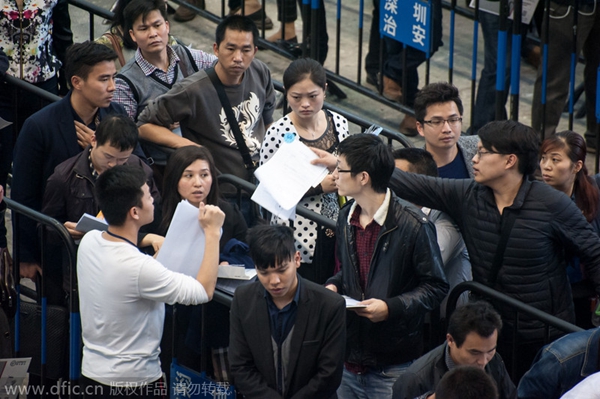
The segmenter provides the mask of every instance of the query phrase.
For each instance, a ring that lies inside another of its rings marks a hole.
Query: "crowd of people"
[[[197,369],[202,344],[211,348],[211,376],[221,383],[232,383],[244,397],[403,398],[541,398],[580,397],[594,388],[600,369],[600,334],[590,323],[590,298],[600,293],[599,183],[585,168],[586,139],[572,131],[559,132],[540,142],[537,131],[516,121],[495,121],[481,125],[475,136],[462,136],[463,105],[457,88],[447,82],[432,83],[417,91],[418,77],[385,94],[409,98],[416,114],[403,122],[426,140],[424,148],[392,149],[374,134],[350,133],[347,119],[323,108],[328,83],[321,59],[296,59],[282,75],[289,112],[274,122],[275,94],[268,65],[256,59],[258,30],[253,18],[267,22],[261,8],[248,17],[232,13],[217,26],[212,53],[182,47],[171,37],[164,0],[119,0],[116,10],[119,16],[100,41],[73,44],[69,29],[52,29],[54,47],[47,65],[31,61],[22,78],[56,93],[68,86],[60,102],[38,105],[18,129],[12,162],[11,199],[58,220],[78,243],[77,276],[83,340],[82,383],[86,397],[164,397],[173,339],[183,364]],[[299,216],[293,224],[276,216],[261,225],[261,214],[246,192],[240,198],[230,184],[218,184],[218,174],[230,174],[253,183],[253,169],[269,161],[282,145],[295,139],[312,149],[329,174],[301,198],[302,205],[336,222],[335,231]],[[66,306],[69,290],[62,250],[51,240],[42,252],[37,224],[24,217],[14,217],[20,276],[33,279],[52,305]],[[173,272],[155,259],[182,199],[197,208],[206,244],[196,277]],[[471,279],[538,309],[588,330],[567,335],[551,328],[549,346],[542,322],[522,315],[516,325],[513,308],[464,293],[454,313],[446,314],[447,295],[457,284]],[[232,245],[245,250],[258,278],[236,290],[230,310],[220,304],[183,308],[175,336],[171,336],[172,304],[197,305],[211,301],[216,286],[218,265],[228,262]],[[425,347],[424,325],[437,308],[448,324],[444,342],[432,349]],[[108,226],[105,231],[78,232],[76,223],[83,214],[104,217]],[[392,61],[406,50],[388,46],[385,83],[402,81]],[[280,1],[281,41],[286,39],[287,12],[296,2]],[[205,342],[199,342],[198,329],[204,315],[212,320]],[[18,56],[4,48],[10,66]],[[356,301],[348,309],[342,295]],[[406,54],[420,64],[421,54]],[[41,22],[50,28],[58,19]],[[56,16],[64,4],[54,3]],[[110,389],[126,384],[126,392]],[[178,18],[188,18],[182,8]]]

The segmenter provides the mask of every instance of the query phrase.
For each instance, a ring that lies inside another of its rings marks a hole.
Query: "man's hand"
[[[3,200],[4,194],[4,190],[3,186],[0,186],[0,202],[4,201]]]
[[[335,180],[334,180],[332,175],[330,174],[323,179],[321,183],[320,183],[324,194],[325,193],[332,193],[337,192],[337,188],[335,184]]]
[[[220,230],[223,224],[225,216],[224,212],[217,206],[211,205],[205,205],[204,203],[200,203],[199,210],[199,221],[202,228],[206,231],[212,229]]]
[[[64,226],[68,231],[71,236],[74,240],[79,240],[83,237],[85,233],[76,230],[76,223],[74,222],[66,222],[65,221]]]
[[[80,147],[84,148],[92,144],[92,139],[95,134],[95,132],[82,123],[75,120],[75,128],[77,136],[77,142]]]
[[[370,320],[375,323],[387,320],[389,314],[389,310],[387,305],[384,301],[377,299],[368,299],[358,303],[362,305],[367,305],[367,308],[359,308],[354,310],[359,316],[368,318]]]
[[[337,157],[334,155],[326,151],[311,147],[309,147],[319,158],[311,161],[311,164],[320,165],[327,167],[331,173],[337,165]]]
[[[337,293],[337,287],[333,284],[329,284],[324,287],[330,290],[332,290],[332,291]]]
[[[38,273],[42,276],[42,270],[38,263],[21,262],[20,265],[20,276],[23,278],[28,278],[33,280],[37,277]]]

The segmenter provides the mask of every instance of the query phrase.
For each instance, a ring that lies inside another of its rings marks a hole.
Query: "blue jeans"
[[[499,16],[484,12],[480,12],[479,17],[484,40],[484,67],[481,72],[474,109],[474,123],[470,130],[470,134],[476,134],[479,129],[487,123],[495,120],[496,106],[496,86]],[[506,90],[502,101],[505,106],[507,100],[510,81],[510,61],[511,43],[512,39],[511,30],[512,23],[509,23],[508,29],[509,33],[507,41],[507,53],[505,85]],[[507,119],[507,114],[504,106],[501,119]]]
[[[408,362],[403,364],[384,367],[379,367],[362,374],[355,374],[344,368],[343,373],[342,381],[337,393],[339,399],[388,399],[392,397],[392,388],[394,383],[401,374],[403,374],[412,362]]]

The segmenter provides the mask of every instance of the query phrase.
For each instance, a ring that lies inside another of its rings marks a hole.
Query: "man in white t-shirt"
[[[135,396],[149,398],[166,394],[159,358],[159,345],[163,330],[164,303],[200,304],[209,301],[212,297],[217,279],[220,230],[225,216],[218,207],[200,204],[198,218],[206,237],[205,252],[196,278],[173,272],[151,257],[140,252],[135,245],[139,228],[153,221],[153,203],[143,170],[132,166],[123,165],[107,170],[98,178],[95,187],[97,201],[109,226],[106,232],[92,231],[85,235],[79,247],[77,269],[84,348],[82,366],[84,398]]]

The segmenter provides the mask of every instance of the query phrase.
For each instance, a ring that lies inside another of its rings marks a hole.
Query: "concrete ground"
[[[463,124],[463,132],[470,126],[471,104],[471,65],[473,57],[472,45],[473,41],[473,21],[457,14],[455,25],[455,42],[453,83],[459,88],[465,109]],[[356,83],[358,77],[359,49],[358,43],[359,31],[359,10],[362,2],[358,0],[344,0],[341,7],[340,54],[340,75]],[[327,101],[373,122],[396,132],[403,115],[400,111],[342,86],[349,98],[342,100],[328,94]],[[172,34],[191,47],[210,52],[214,41],[215,23],[199,16],[193,20],[185,23],[175,22],[172,17],[170,23]],[[447,9],[443,11],[443,21],[444,45],[431,57],[429,82],[448,81],[450,13]],[[536,71],[532,66],[521,61],[519,120],[526,124],[531,124],[531,104]],[[333,72],[336,66],[336,0],[325,0],[329,38],[329,56],[324,65]],[[260,50],[256,56],[268,65],[275,80],[281,81],[282,75],[290,60],[269,50]],[[365,88],[376,91],[375,87],[366,83],[366,73],[364,69],[364,58],[367,54],[372,7],[371,2],[365,2],[363,21],[362,64],[361,81]],[[89,38],[89,18],[87,13],[71,5],[72,24],[76,42]],[[276,1],[266,1],[267,15],[274,21],[275,29],[266,32],[267,37],[278,29]],[[483,37],[479,28],[477,59],[477,79],[483,67]],[[221,1],[206,0],[206,10],[221,16]],[[95,37],[101,35],[107,28],[99,18],[95,18]],[[585,119],[575,119],[574,130],[582,134],[585,130]],[[426,83],[426,67],[424,63],[419,69],[420,88]],[[108,9],[112,4],[112,0],[89,0],[94,4]],[[568,116],[565,112],[562,116],[558,131],[568,129]],[[296,23],[297,36],[301,38],[302,28],[301,18]],[[417,146],[423,146],[423,140],[419,137],[409,139]],[[577,71],[577,82],[581,82],[583,67],[579,65]],[[588,156],[588,166],[593,172],[593,156]],[[360,127],[351,125],[351,131],[359,133]],[[274,114],[276,119],[281,116],[281,109]],[[178,4],[171,3],[176,9]]]

